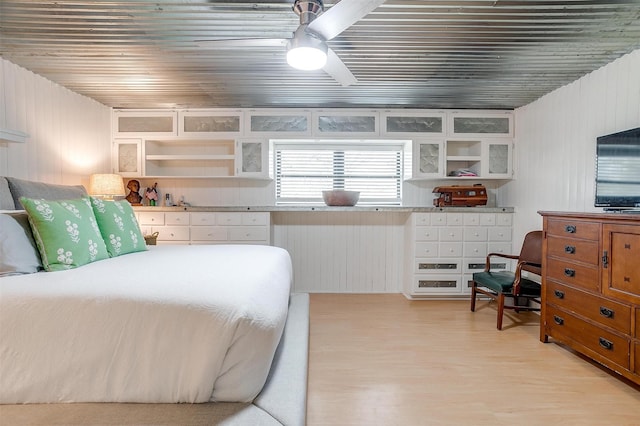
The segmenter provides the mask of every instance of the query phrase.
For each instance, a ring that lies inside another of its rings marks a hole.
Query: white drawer
[[[416,244],[415,257],[431,257],[438,256],[438,242],[417,242]]]
[[[211,226],[216,224],[216,214],[211,212],[195,212],[191,214],[191,225],[196,226]]]
[[[415,237],[416,241],[438,241],[438,229],[431,227],[424,227],[420,226],[416,228],[416,233]]]
[[[165,212],[165,225],[189,225],[189,213],[185,212]]]
[[[139,212],[139,221],[140,225],[165,225],[165,217],[163,212]]]
[[[505,227],[489,227],[488,230],[488,241],[511,241],[511,228]]]
[[[449,226],[459,226],[463,225],[463,214],[461,213],[447,213],[446,216],[446,224]]]
[[[440,257],[462,257],[462,251],[463,246],[461,242],[444,242],[439,244],[439,253]]]
[[[216,213],[216,223],[219,225],[242,225],[242,220],[241,215],[237,213]]]
[[[482,258],[465,258],[463,264],[463,272],[469,274],[476,272],[480,272],[484,271],[485,266],[486,262],[486,257]],[[491,257],[491,270],[493,271],[506,270],[510,268],[510,260],[496,257]]]
[[[512,224],[512,214],[506,213],[500,213],[496,214],[496,225],[499,226],[511,226]]]
[[[183,226],[165,226],[163,227],[156,227],[152,228],[154,232],[159,232],[158,241],[188,241],[190,233],[189,231],[189,227]]]
[[[414,272],[422,274],[431,274],[436,273],[440,274],[449,273],[460,273],[462,269],[460,259],[439,259],[421,258],[417,258],[414,263]]]
[[[439,241],[463,241],[463,228],[445,227],[447,228],[439,228]]]
[[[485,226],[492,226],[496,225],[496,218],[495,214],[491,213],[481,213],[480,216],[480,225]]]
[[[413,279],[411,287],[412,293],[417,294],[438,294],[461,293],[461,276],[452,274],[448,275],[444,274],[416,274]]]
[[[464,214],[464,225],[467,226],[476,226],[480,225],[480,215],[476,213],[468,213]]]
[[[431,221],[430,220],[430,214],[428,213],[414,213],[414,218],[416,227],[417,226],[425,226],[430,225]]]
[[[470,274],[464,274],[462,278],[461,286],[462,288],[461,289],[462,293],[466,294],[470,294],[471,293],[472,279],[472,275]]]
[[[266,228],[262,227],[236,227],[230,228],[228,230],[229,241],[253,241],[266,242],[267,238],[267,232]]]
[[[513,254],[518,254],[512,252],[512,246],[510,242],[506,243],[492,242],[488,243],[488,252],[490,253]]]
[[[487,249],[487,242],[464,242],[464,257],[484,258],[488,254]]]
[[[433,214],[432,214],[430,219],[431,221],[431,225],[438,226],[447,224],[447,217],[445,213],[435,213]]]
[[[191,241],[225,241],[228,239],[228,235],[227,228],[214,226],[194,226],[191,230]]]
[[[267,225],[268,223],[269,213],[255,212],[257,213],[240,213],[241,217],[241,221],[242,225],[254,226],[261,225]]]
[[[473,242],[478,241],[487,241],[488,231],[487,227],[481,227],[468,227],[464,229],[464,241],[469,241]]]

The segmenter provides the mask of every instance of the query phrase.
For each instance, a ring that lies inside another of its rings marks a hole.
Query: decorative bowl
[[[327,206],[355,206],[359,200],[360,192],[358,191],[336,190],[329,190],[327,191],[322,191],[324,201]]]

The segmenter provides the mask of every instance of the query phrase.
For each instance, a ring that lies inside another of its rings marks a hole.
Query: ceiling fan
[[[295,0],[292,9],[299,15],[300,23],[290,39],[245,39],[207,40],[198,42],[204,47],[224,48],[245,47],[260,47],[287,46],[287,62],[294,68],[305,70],[316,70],[321,68],[344,87],[357,83],[357,79],[332,49],[328,47],[326,42],[334,38],[383,3],[386,0],[342,0],[324,12],[323,0]]]

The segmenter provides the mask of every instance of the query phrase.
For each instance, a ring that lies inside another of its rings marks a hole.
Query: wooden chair
[[[532,231],[526,235],[519,255],[513,255],[497,253],[488,253],[484,272],[473,273],[473,278],[471,298],[471,312],[475,311],[477,292],[498,301],[497,326],[498,331],[502,329],[504,309],[511,309],[517,311],[540,311],[541,284],[521,276],[522,271],[528,271],[541,276],[542,248],[542,231]],[[514,272],[506,271],[491,271],[490,257],[499,257],[511,259],[517,259],[517,264]],[[505,297],[513,297],[513,305],[505,305]],[[530,306],[530,301],[536,302],[538,306]]]

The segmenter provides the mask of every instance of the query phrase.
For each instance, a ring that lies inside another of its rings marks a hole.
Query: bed
[[[2,417],[18,413],[23,417],[30,404],[72,402],[95,403],[215,403],[211,418],[224,419],[229,416],[263,424],[303,424],[306,399],[306,357],[308,340],[308,295],[291,295],[292,272],[289,254],[278,247],[239,245],[196,245],[192,246],[151,246],[146,250],[101,260],[68,270],[0,276],[0,405]],[[294,313],[298,324],[290,324]],[[265,411],[268,422],[260,421]],[[287,390],[299,393],[287,396]],[[235,424],[227,418],[225,424]]]

